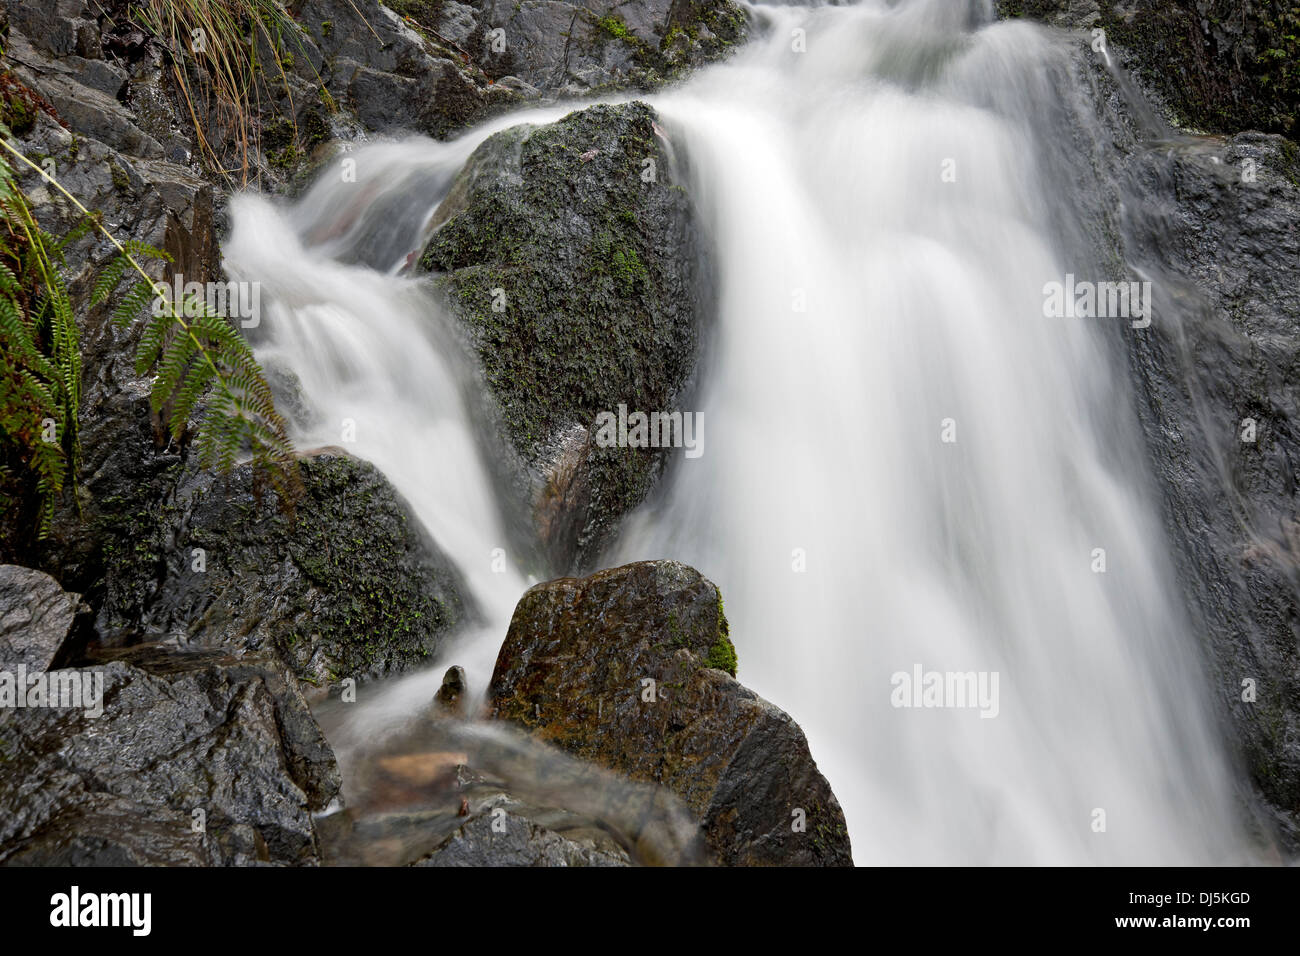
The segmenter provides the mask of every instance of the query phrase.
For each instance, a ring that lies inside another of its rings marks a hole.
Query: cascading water
[[[511,610],[527,584],[513,564],[491,559],[506,540],[489,473],[476,440],[464,389],[470,371],[436,302],[421,284],[400,276],[419,247],[432,211],[479,140],[521,119],[517,117],[481,131],[478,136],[446,145],[420,140],[371,146],[345,158],[288,210],[256,196],[240,196],[232,204],[232,233],[224,248],[224,264],[232,279],[262,283],[266,307],[256,355],[272,373],[289,373],[299,402],[289,404],[298,448],[336,445],[375,464],[407,500],[442,550],[456,562],[481,621],[456,643],[457,661],[467,668],[480,690],[485,686]],[[408,713],[407,701],[427,702],[440,674],[429,673],[407,684],[406,695],[390,694],[384,715]],[[530,115],[535,122],[549,122],[564,114],[553,110]]]
[[[1087,156],[1069,160],[1070,128],[1086,114],[1060,108],[1070,54],[1044,31],[1017,23],[992,23],[988,4],[943,0],[875,1],[853,7],[755,8],[766,29],[745,51],[652,101],[691,166],[693,194],[718,255],[719,320],[701,400],[710,438],[702,457],[677,462],[665,493],[634,515],[606,563],[668,556],[695,566],[721,586],[739,652],[741,680],[794,714],[845,809],[858,863],[1199,863],[1237,860],[1242,845],[1220,743],[1206,706],[1193,633],[1179,606],[1115,352],[1107,349],[1106,320],[1043,318],[1043,284],[1091,268],[1070,195],[1089,188]],[[488,555],[505,537],[462,392],[464,378],[436,307],[416,284],[397,276],[451,178],[476,144],[499,127],[558,118],[563,110],[512,116],[448,145],[419,141],[359,150],[354,184],[327,177],[287,212],[251,197],[237,202],[226,264],[234,279],[261,280],[271,305],[258,357],[295,374],[311,416],[299,426],[299,445],[336,444],[344,419],[355,421],[355,452],[379,465],[463,571],[484,625],[448,655],[483,686],[524,577],[490,571]],[[998,674],[996,716],[988,709],[896,708],[892,676],[922,670]],[[426,702],[439,670],[406,681],[351,721],[352,740]]]

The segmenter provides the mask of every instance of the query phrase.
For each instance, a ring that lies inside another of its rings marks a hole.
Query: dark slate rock
[[[85,679],[102,679],[102,715],[83,708],[6,709],[0,713],[0,765],[22,769],[0,773],[0,863],[57,865],[315,863],[319,852],[312,813],[324,809],[338,792],[340,780],[336,763],[297,686],[275,658],[166,653],[146,647],[74,671]]]
[[[481,813],[468,820],[434,850],[412,865],[424,867],[524,866],[529,867],[598,867],[627,866],[630,862],[627,853],[611,841],[575,838],[547,827],[526,816],[502,806],[500,813]]]
[[[0,565],[0,667],[9,668],[22,664],[32,670],[48,670],[59,659],[77,616],[84,608],[79,595],[66,593],[53,578],[36,570],[10,565]]]

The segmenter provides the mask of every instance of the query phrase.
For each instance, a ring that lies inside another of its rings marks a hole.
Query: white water
[[[1088,185],[1044,158],[1059,155],[1060,43],[1021,23],[970,28],[989,17],[984,4],[947,0],[877,1],[850,8],[762,8],[772,31],[726,63],[653,100],[693,168],[692,192],[719,251],[720,324],[701,399],[710,439],[702,458],[678,461],[667,495],[636,514],[607,563],[669,556],[695,566],[721,586],[740,657],[740,679],[796,716],[844,808],[859,863],[1192,863],[1236,860],[1240,843],[1221,746],[1205,707],[1195,637],[1178,604],[1116,357],[1102,345],[1101,320],[1043,319],[1042,284],[1088,268],[1080,250],[1062,247],[1063,194]],[[485,623],[450,655],[482,687],[524,581],[519,572],[492,573],[488,554],[506,540],[462,399],[459,364],[433,306],[393,273],[419,244],[422,223],[485,128],[455,143],[372,147],[356,154],[365,192],[327,177],[290,213],[253,198],[239,201],[226,254],[232,279],[260,279],[271,305],[258,357],[293,369],[318,417],[297,436],[300,446],[338,443],[342,419],[356,420],[355,453],[378,464],[461,568]],[[973,711],[892,708],[890,676],[917,664],[928,670],[998,672],[999,716],[986,720]],[[381,706],[388,720],[428,701],[439,671],[406,680]],[[807,30],[807,53],[791,51],[793,29]],[[1106,549],[1107,573],[1092,572],[1093,548]],[[957,443],[940,441],[942,420],[955,420]],[[1105,809],[1106,833],[1093,832],[1094,808]],[[944,160],[955,159],[956,183],[941,180]],[[561,111],[497,121],[550,120]],[[791,308],[799,289],[807,311]]]
[[[465,667],[478,694],[484,690],[514,605],[529,583],[510,559],[493,560],[496,549],[508,552],[506,535],[463,392],[468,372],[444,313],[420,283],[400,277],[410,253],[420,249],[430,215],[476,144],[491,133],[521,120],[517,116],[450,145],[419,140],[370,146],[345,155],[355,166],[333,165],[298,203],[288,209],[251,194],[232,201],[232,232],[224,248],[224,266],[233,281],[261,281],[264,305],[256,356],[267,369],[287,369],[298,381],[309,421],[293,423],[296,447],[337,446],[376,465],[404,497],[446,555],[456,563],[481,619],[448,648],[446,658]],[[427,705],[443,674],[437,667],[400,682],[368,716],[382,725]],[[553,109],[528,115],[535,122],[555,121],[567,111]]]

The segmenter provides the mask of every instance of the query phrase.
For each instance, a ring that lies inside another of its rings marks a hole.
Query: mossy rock
[[[1300,139],[1300,8],[1291,0],[1099,0],[1094,6],[1070,0],[1002,0],[998,11],[1005,17],[1024,17],[1068,25],[1105,28],[1109,43],[1133,54],[1137,76],[1159,92],[1183,127],[1219,133],[1232,133],[1254,129]]]
[[[117,511],[100,520],[97,530],[106,553],[104,586],[96,627],[107,644],[127,644],[168,639],[191,645],[278,652],[298,677],[320,688],[346,678],[362,679],[399,673],[425,661],[466,616],[456,571],[411,515],[408,507],[372,464],[342,455],[324,455],[300,461],[305,493],[291,515],[271,492],[258,495],[246,466],[225,479],[206,472],[182,472],[175,490],[163,503],[132,503],[137,511]]]
[[[577,757],[638,780],[663,785],[679,795],[699,821],[712,857],[723,865],[850,865],[850,843],[841,809],[810,754],[805,736],[791,717],[735,681],[736,654],[717,587],[693,569],[673,561],[653,561],[601,571],[586,578],[564,578],[536,586],[520,598],[488,688],[493,716],[516,724]],[[794,810],[803,810],[807,829],[798,832],[791,824]]]
[[[480,357],[505,442],[531,472],[534,516],[554,478],[557,456],[577,456],[576,477],[584,492],[573,497],[575,512],[539,531],[554,570],[566,571],[591,559],[620,517],[645,498],[666,460],[662,450],[597,448],[589,438],[597,414],[623,405],[644,411],[678,411],[696,364],[707,303],[702,298],[701,271],[706,260],[691,207],[652,109],[640,102],[590,107],[547,126],[518,126],[492,136],[476,150],[433,218],[436,230],[421,258]],[[561,455],[556,450],[576,429],[588,437]]]

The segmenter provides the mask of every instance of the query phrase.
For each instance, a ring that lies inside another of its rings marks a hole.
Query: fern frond
[[[90,300],[92,306],[97,305],[106,300],[111,293],[116,290],[122,279],[128,264],[124,256],[118,255],[103,268],[92,289]]]
[[[111,321],[119,327],[124,327],[136,320],[148,305],[158,297],[158,292],[152,283],[143,280],[134,284],[112,312]]]
[[[139,260],[172,261],[164,251],[137,240],[119,242],[94,215],[58,182],[3,138],[0,147],[41,175],[85,216],[60,242],[45,236],[31,217],[8,163],[0,157],[0,208],[12,231],[25,239],[24,257],[5,256],[3,229],[0,236],[0,337],[6,344],[0,364],[0,436],[27,449],[27,463],[41,496],[40,533],[48,533],[55,499],[68,473],[76,474],[78,455],[76,412],[80,402],[81,355],[60,253],[62,247],[95,228],[116,247],[118,254],[101,269],[91,290],[92,305],[114,298],[131,270],[139,277],[121,295],[110,316],[120,327],[134,322],[153,304],[140,332],[134,363],[138,374],[153,374],[151,404],[174,439],[181,440],[191,417],[202,407],[196,446],[201,464],[228,472],[244,457],[251,461],[256,482],[268,482],[291,511],[303,487],[285,421],[276,410],[272,391],[246,340],[227,318],[215,314],[201,298],[179,303],[164,295]],[[42,442],[32,422],[49,418],[57,423],[59,442]]]

